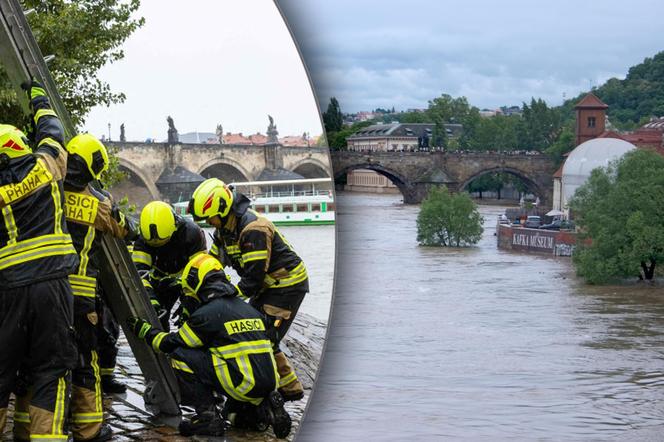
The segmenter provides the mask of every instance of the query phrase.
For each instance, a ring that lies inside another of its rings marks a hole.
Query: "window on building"
[[[589,117],[588,118],[588,128],[594,128],[596,125],[596,118],[593,116]]]

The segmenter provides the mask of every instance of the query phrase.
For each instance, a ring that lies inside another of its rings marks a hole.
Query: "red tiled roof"
[[[588,93],[583,99],[576,104],[575,109],[583,108],[600,109],[605,109],[609,107],[592,93]]]
[[[253,144],[260,145],[267,144],[269,139],[268,138],[268,137],[262,134],[258,133],[255,134],[251,135],[250,134],[249,138]]]
[[[624,135],[618,133],[614,131],[609,130],[602,132],[599,136],[598,134],[597,138],[613,138],[625,140]]]
[[[556,172],[553,175],[554,178],[562,178],[562,173],[564,165],[564,162],[563,162]]]
[[[653,129],[639,129],[633,132],[624,134],[622,138],[640,147],[658,147],[662,146],[663,142],[663,132],[659,130]]]
[[[297,147],[300,146],[304,146],[304,147],[308,146],[308,142],[301,136],[284,136],[286,137],[279,138],[279,142],[284,146],[293,146]],[[309,141],[310,145],[311,141]]]
[[[249,138],[245,137],[241,134],[236,134],[228,133],[223,136],[224,142],[226,144],[232,144],[249,145],[253,144]]]

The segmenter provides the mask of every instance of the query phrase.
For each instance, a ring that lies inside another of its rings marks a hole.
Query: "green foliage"
[[[561,117],[559,111],[554,108],[549,108],[544,100],[532,98],[529,106],[524,102],[521,123],[519,130],[519,138],[518,143],[521,148],[525,150],[543,151],[549,147],[557,138],[561,129]]]
[[[144,24],[144,18],[133,18],[132,14],[139,8],[140,0],[119,1],[115,0],[83,0],[74,2],[63,0],[23,0],[23,6],[27,9],[35,9],[35,13],[28,15],[30,26],[43,54],[56,56],[48,65],[64,103],[75,125],[80,127],[91,108],[99,104],[108,105],[124,101],[124,94],[112,92],[109,85],[97,78],[97,73],[102,66],[122,59],[124,54],[120,46],[134,31]],[[29,117],[23,114],[11,85],[4,70],[0,69],[0,121],[24,128],[29,126]],[[118,170],[118,162],[113,152],[109,152],[110,166],[102,179],[107,187],[124,179],[124,174]]]
[[[102,174],[101,181],[105,188],[110,188],[127,178],[127,174],[119,169],[119,158],[117,155],[117,150],[108,148],[109,164],[109,168]]]
[[[481,119],[478,108],[469,105],[466,97],[462,97],[454,98],[447,94],[442,94],[441,96],[429,101],[429,106],[426,112],[429,123],[433,122],[435,126],[432,135],[431,146],[447,146],[446,134],[443,125],[449,123],[463,124],[463,132],[458,142],[460,148],[465,149],[471,145],[477,127]]]
[[[143,25],[145,19],[131,17],[140,5],[139,0],[130,0],[123,2],[115,0],[83,0],[74,2],[63,0],[25,0],[22,5],[27,9],[35,9],[36,12],[28,16],[31,28],[44,55],[56,55],[50,63],[49,68],[76,127],[83,123],[86,115],[92,107],[101,104],[107,105],[124,101],[124,94],[112,92],[109,85],[97,78],[97,72],[103,66],[123,58],[124,54],[120,46],[136,29]],[[27,120],[22,114],[5,72],[0,72],[0,121],[12,123],[24,128]]]
[[[337,132],[328,132],[329,143],[329,147],[334,150],[345,150],[347,146],[346,139],[354,133],[363,128],[369,126],[374,123],[370,121],[364,121],[356,123]]]
[[[485,174],[474,180],[468,185],[469,192],[480,192],[480,198],[482,198],[482,192],[489,191],[494,191],[499,193],[502,189],[506,183],[506,179],[505,174],[492,173],[488,174]]]
[[[572,151],[575,146],[575,135],[573,129],[568,128],[564,128],[558,137],[545,151],[554,161],[557,168],[561,165],[564,159],[564,155]]]
[[[417,240],[421,245],[430,246],[448,246],[457,247],[475,244],[480,240],[483,232],[483,220],[477,209],[476,205],[466,193],[452,194],[444,187],[432,187],[427,197],[422,203],[417,220]]]
[[[577,273],[590,283],[599,284],[622,278],[638,276],[647,279],[652,278],[656,264],[664,260],[664,179],[664,157],[650,151],[636,150],[627,154],[620,160],[604,168],[595,169],[586,184],[578,189],[569,204],[583,233],[581,239],[589,241],[578,246],[573,257]]]
[[[342,130],[343,126],[343,118],[340,106],[337,99],[334,97],[332,97],[326,111],[323,114],[323,118],[325,129],[328,135],[334,132],[338,132]]]
[[[610,79],[600,86],[591,91],[609,106],[607,113],[610,120],[619,130],[631,130],[641,125],[652,116],[664,116],[664,50],[651,58],[647,58],[641,63],[630,68],[625,79],[621,80],[614,78]],[[587,94],[585,92],[569,100],[564,104],[563,110],[567,119],[573,118],[573,106]]]

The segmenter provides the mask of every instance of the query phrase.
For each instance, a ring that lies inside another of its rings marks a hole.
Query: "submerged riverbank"
[[[496,244],[496,220],[506,207],[480,206],[485,222],[483,238],[477,246],[464,249],[419,248],[416,239],[417,206],[402,205],[399,196],[339,194],[339,260],[334,307],[325,358],[310,409],[298,441],[375,440],[591,440],[660,440],[664,423],[664,372],[661,367],[664,353],[664,291],[652,285],[590,287],[575,277],[570,260],[499,250]]]

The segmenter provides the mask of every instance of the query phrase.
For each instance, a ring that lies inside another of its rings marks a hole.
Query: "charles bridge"
[[[277,178],[286,170],[308,178],[332,177],[329,164],[328,149],[319,147],[289,147],[274,143],[263,145],[199,144],[171,143],[111,142],[106,142],[107,146],[116,152],[121,170],[127,172],[132,183],[147,188],[150,198],[157,199],[163,197],[164,186],[177,184],[177,180],[194,182],[202,177],[219,177],[228,182],[252,181],[262,179]]]
[[[539,197],[542,205],[550,206],[553,198],[553,174],[556,168],[553,162],[547,155],[530,153],[446,152],[369,152],[335,151],[330,153],[336,182],[348,172],[355,169],[367,169],[375,171],[389,178],[400,190],[403,195],[405,203],[420,203],[425,197],[431,185],[445,184],[451,191],[462,191],[472,181],[484,175],[492,173],[507,173],[519,177],[525,184],[530,192]]]

